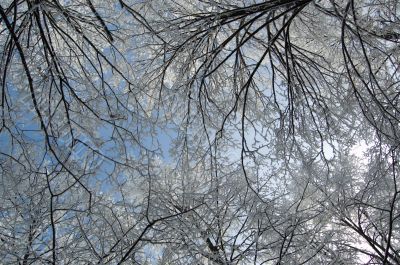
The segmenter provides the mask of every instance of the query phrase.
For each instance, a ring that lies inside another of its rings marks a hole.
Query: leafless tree
[[[399,204],[399,51],[400,31],[397,1],[364,0],[177,1],[79,0],[5,0],[0,5],[0,84],[1,92],[0,163],[1,177],[0,254],[5,263],[31,264],[294,264],[400,264]]]

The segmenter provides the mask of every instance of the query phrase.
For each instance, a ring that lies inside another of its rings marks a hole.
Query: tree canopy
[[[3,0],[0,4],[0,177],[0,259],[5,264],[320,264],[400,264],[400,64],[400,2],[393,0],[240,0],[195,1],[169,0]]]

